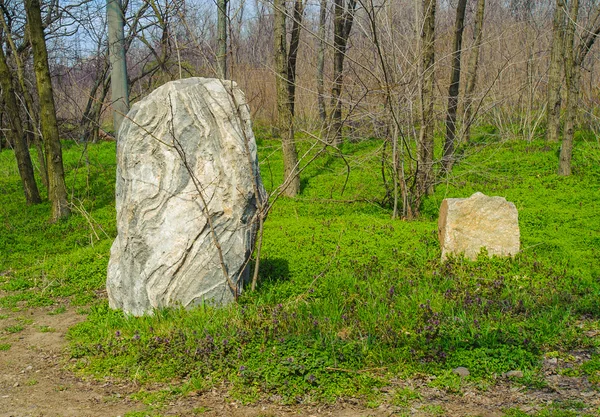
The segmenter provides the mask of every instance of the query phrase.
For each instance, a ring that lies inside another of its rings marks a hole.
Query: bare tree
[[[317,85],[317,98],[319,114],[319,117],[322,124],[326,123],[327,115],[325,103],[324,88],[325,51],[326,41],[327,7],[327,0],[320,0],[319,18],[319,22],[317,38],[317,79],[316,77]]]
[[[434,89],[435,67],[435,27],[436,5],[437,0],[423,0],[423,19],[421,29],[421,50],[420,73],[420,126],[419,139],[417,144],[418,150],[418,171],[417,175],[418,191],[420,195],[426,195],[433,192],[434,176],[433,163],[434,141]]]
[[[452,55],[452,64],[450,84],[449,88],[446,125],[446,136],[442,162],[444,170],[448,173],[452,168],[454,156],[458,99],[460,82],[461,66],[462,41],[467,0],[459,0],[457,7],[454,31],[454,39]]]
[[[217,70],[219,78],[223,79],[227,79],[228,75],[227,66],[227,48],[228,16],[227,10],[228,6],[228,0],[217,0],[218,18],[218,29],[217,64]]]
[[[347,52],[348,42],[353,24],[357,4],[356,0],[334,0],[334,37],[333,68],[333,84],[331,92],[331,104],[332,108],[331,121],[328,134],[329,141],[338,146],[342,141],[342,130],[343,126],[342,117],[342,104],[341,95],[343,86],[344,66],[344,62]]]
[[[600,5],[595,6],[594,13],[587,26],[583,31],[577,43],[575,43],[575,35],[579,12],[579,0],[571,0],[569,18],[566,29],[565,42],[565,50],[566,54],[565,67],[565,75],[567,91],[566,104],[565,129],[560,153],[558,175],[565,176],[569,176],[572,172],[571,165],[575,128],[580,94],[581,74],[581,69],[586,57],[593,45],[600,32]]]
[[[107,0],[107,12],[109,51],[111,70],[111,86],[112,96],[111,105],[113,109],[113,120],[115,136],[117,136],[124,117],[127,113],[129,109],[129,94],[127,72],[127,68],[124,43],[124,22],[125,20],[122,5],[120,0]]]
[[[17,161],[18,168],[26,199],[27,204],[39,204],[41,200],[37,186],[35,181],[34,172],[24,133],[18,105],[14,93],[12,75],[9,67],[2,47],[0,45],[0,86],[2,89],[2,95],[4,103],[4,110],[8,117],[8,124],[7,135],[12,137],[11,141],[14,145],[15,156]]]
[[[466,74],[465,89],[463,101],[463,109],[462,133],[461,135],[464,142],[470,142],[470,131],[473,120],[473,99],[478,76],[479,59],[483,36],[483,29],[486,0],[478,0],[475,18],[473,34],[473,44],[471,48]]]
[[[546,140],[553,142],[558,142],[560,134],[561,88],[564,63],[564,53],[565,21],[568,14],[564,0],[556,0],[556,6],[554,12],[552,45],[548,81],[547,100],[546,115],[547,123]]]
[[[287,11],[283,0],[274,0],[274,41],[278,118],[279,129],[282,139],[282,144],[284,168],[284,195],[294,197],[300,192],[300,182],[298,170],[298,158],[294,134],[295,89],[296,67],[302,16],[304,11],[302,0],[295,0],[290,46],[288,53],[287,40],[286,19]]]
[[[41,130],[45,146],[48,175],[48,194],[52,207],[51,220],[55,221],[67,217],[70,213],[65,186],[61,144],[60,142],[50,73],[39,0],[25,0],[25,6],[34,61],[34,65],[39,101]]]
[[[24,100],[28,118],[28,120],[33,127],[33,139],[37,152],[37,156],[39,167],[40,176],[45,187],[48,188],[48,177],[42,140],[37,131],[38,122],[37,111],[33,98],[26,84],[24,65],[21,59],[19,51],[15,43],[11,32],[3,12],[0,10],[0,23],[4,31],[4,35],[8,46],[7,51],[10,51],[14,59],[19,88]]]

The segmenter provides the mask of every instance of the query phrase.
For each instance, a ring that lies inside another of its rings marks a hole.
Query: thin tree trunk
[[[549,71],[546,112],[547,124],[546,139],[551,142],[558,142],[560,134],[561,88],[562,80],[562,72],[564,60],[564,53],[565,19],[567,15],[565,0],[556,0],[556,8],[554,12],[553,25],[553,37],[551,53],[551,61]]]
[[[11,52],[15,59],[16,71],[20,89],[24,99],[28,117],[32,128],[33,142],[37,152],[37,156],[40,174],[44,187],[48,189],[48,177],[45,159],[45,153],[43,149],[43,143],[38,130],[39,122],[37,117],[33,98],[30,93],[25,82],[24,69],[23,63],[19,55],[19,52],[15,44],[3,14],[0,12],[0,22],[5,33],[6,40]]]
[[[354,15],[356,7],[356,0],[348,0],[347,5],[345,0],[334,0],[334,38],[333,83],[331,97],[331,105],[333,109],[331,117],[331,125],[329,131],[329,140],[335,145],[341,144],[342,140],[342,130],[343,126],[342,119],[342,106],[341,95],[343,84],[343,77],[344,61],[347,50],[347,44],[353,23]]]
[[[459,0],[456,13],[454,41],[452,57],[452,64],[450,84],[449,88],[446,127],[446,136],[444,148],[442,164],[445,171],[449,172],[452,168],[454,160],[454,155],[456,131],[456,122],[460,81],[461,65],[462,41],[463,36],[466,7],[467,0]]]
[[[300,184],[298,168],[298,156],[294,137],[293,102],[290,102],[290,84],[288,66],[286,18],[285,0],[274,0],[274,42],[277,98],[278,118],[279,131],[282,139],[282,147],[284,170],[284,185],[283,194],[292,197],[297,195],[300,189]]]
[[[565,122],[565,130],[560,153],[558,174],[562,176],[567,176],[571,174],[571,166],[574,136],[579,100],[581,77],[581,70],[585,59],[600,33],[600,6],[595,6],[595,11],[593,15],[589,20],[588,26],[582,32],[582,36],[576,47],[574,42],[579,6],[579,0],[572,0],[569,19],[567,26],[565,38],[565,50],[566,54],[565,69],[565,76],[567,88],[567,98]]]
[[[111,70],[111,83],[113,116],[113,120],[115,137],[118,137],[118,133],[123,120],[129,109],[128,81],[126,60],[124,44],[124,17],[121,0],[107,0],[107,13],[108,29],[109,51]]]
[[[227,65],[227,15],[228,0],[217,0],[218,15],[217,30],[218,34],[217,49],[217,65],[218,77],[222,79],[227,79],[228,76]]]
[[[318,41],[317,56],[317,93],[318,107],[320,120],[323,125],[326,122],[327,116],[325,104],[324,87],[325,47],[327,6],[327,0],[320,0],[319,26],[317,43]]]
[[[110,78],[108,74],[109,66],[108,61],[105,60],[102,69],[97,76],[89,94],[87,103],[81,119],[82,132],[80,140],[83,142],[94,142],[97,135],[98,126],[96,122],[96,116],[98,107],[101,107],[103,100],[98,100],[97,95],[98,89],[103,88],[105,90]]]
[[[4,105],[4,110],[8,117],[8,122],[9,128],[5,134],[12,136],[12,141],[14,145],[14,150],[27,204],[37,204],[41,202],[41,198],[35,180],[33,167],[28,149],[17,102],[12,84],[12,75],[7,63],[2,47],[0,47],[0,85],[2,89]]]
[[[473,120],[473,101],[474,93],[477,81],[479,58],[483,35],[483,28],[485,9],[485,0],[478,0],[473,33],[473,45],[470,52],[467,70],[464,96],[463,101],[463,111],[461,112],[463,116],[462,127],[462,140],[468,143],[470,140],[470,131]]]
[[[565,36],[565,78],[567,90],[566,105],[565,130],[560,153],[558,175],[565,176],[571,175],[571,164],[574,134],[578,97],[579,99],[579,76],[580,72],[575,62],[575,51],[574,44],[575,30],[578,20],[579,4],[579,0],[571,0],[571,3]]]
[[[290,41],[290,46],[287,59],[287,73],[289,102],[290,110],[293,117],[295,114],[295,99],[297,58],[299,48],[301,24],[304,11],[302,0],[295,1],[292,27]]]
[[[418,170],[417,174],[418,194],[422,196],[433,192],[434,173],[433,168],[434,134],[434,103],[433,90],[435,70],[435,22],[436,0],[423,0],[423,24],[421,34],[421,68],[420,72],[421,82],[420,95],[421,113],[420,111],[421,121],[418,145]]]
[[[61,148],[50,74],[48,62],[48,58],[44,35],[39,0],[25,0],[25,5],[34,61],[34,68],[39,99],[41,132],[44,141],[48,174],[48,196],[52,206],[52,222],[67,217],[70,213],[67,198]]]
[[[4,111],[0,111],[0,153],[5,146],[5,141],[7,141],[7,139],[5,139],[5,134],[3,129]],[[0,96],[0,109],[4,109],[5,108],[3,100],[1,94]]]

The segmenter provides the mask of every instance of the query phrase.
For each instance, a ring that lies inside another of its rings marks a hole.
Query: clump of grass
[[[15,324],[17,325],[9,326],[8,326],[4,328],[5,332],[10,333],[18,333],[24,330],[25,327],[24,326],[20,324]]]

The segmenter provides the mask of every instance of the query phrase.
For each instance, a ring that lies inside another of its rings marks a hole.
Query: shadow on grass
[[[267,282],[272,283],[281,282],[289,280],[290,276],[289,265],[288,260],[281,258],[261,258],[259,269],[260,281],[264,283]]]

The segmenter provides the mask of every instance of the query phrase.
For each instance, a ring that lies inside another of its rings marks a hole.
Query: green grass
[[[90,223],[77,213],[64,222],[48,224],[49,204],[25,208],[11,152],[0,152],[0,247],[9,249],[0,260],[0,306],[11,308],[72,303],[90,312],[87,320],[70,330],[71,354],[79,371],[100,376],[110,375],[140,382],[156,381],[172,384],[169,396],[206,390],[226,382],[232,397],[248,403],[267,397],[285,403],[332,401],[341,396],[358,396],[374,406],[382,400],[376,389],[395,379],[422,373],[438,376],[431,384],[451,392],[459,392],[464,384],[491,384],[498,375],[513,370],[523,371],[522,384],[539,385],[539,369],[543,352],[598,348],[597,338],[586,338],[579,322],[598,324],[600,305],[600,152],[595,142],[580,139],[575,146],[574,175],[566,179],[555,175],[558,145],[541,142],[486,140],[485,133],[475,138],[479,145],[464,152],[453,173],[424,203],[422,217],[415,221],[392,220],[381,177],[381,141],[369,141],[341,146],[351,171],[334,152],[322,155],[302,173],[302,193],[297,199],[278,199],[266,223],[258,291],[244,293],[239,303],[218,310],[207,306],[188,311],[173,309],[158,311],[151,317],[132,318],[109,309],[106,300],[97,296],[103,290],[110,246],[115,235],[114,182],[114,144],[93,145],[75,173],[83,149],[71,143],[65,146],[67,183],[75,200],[94,220]],[[504,196],[518,207],[523,251],[513,259],[480,257],[475,263],[458,257],[441,263],[436,230],[438,209],[443,197],[468,197],[476,191]],[[281,180],[282,166],[279,143],[262,134],[258,137],[262,174],[267,189],[273,190]],[[403,404],[419,397],[399,391],[388,400]],[[450,371],[459,365],[469,368],[471,375],[461,380]],[[582,372],[598,375],[595,361]],[[311,144],[304,138],[298,147],[305,152]]]
[[[24,330],[26,328],[22,325],[18,324],[17,325],[9,326],[5,327],[4,330],[5,332],[10,333],[18,333]]]

